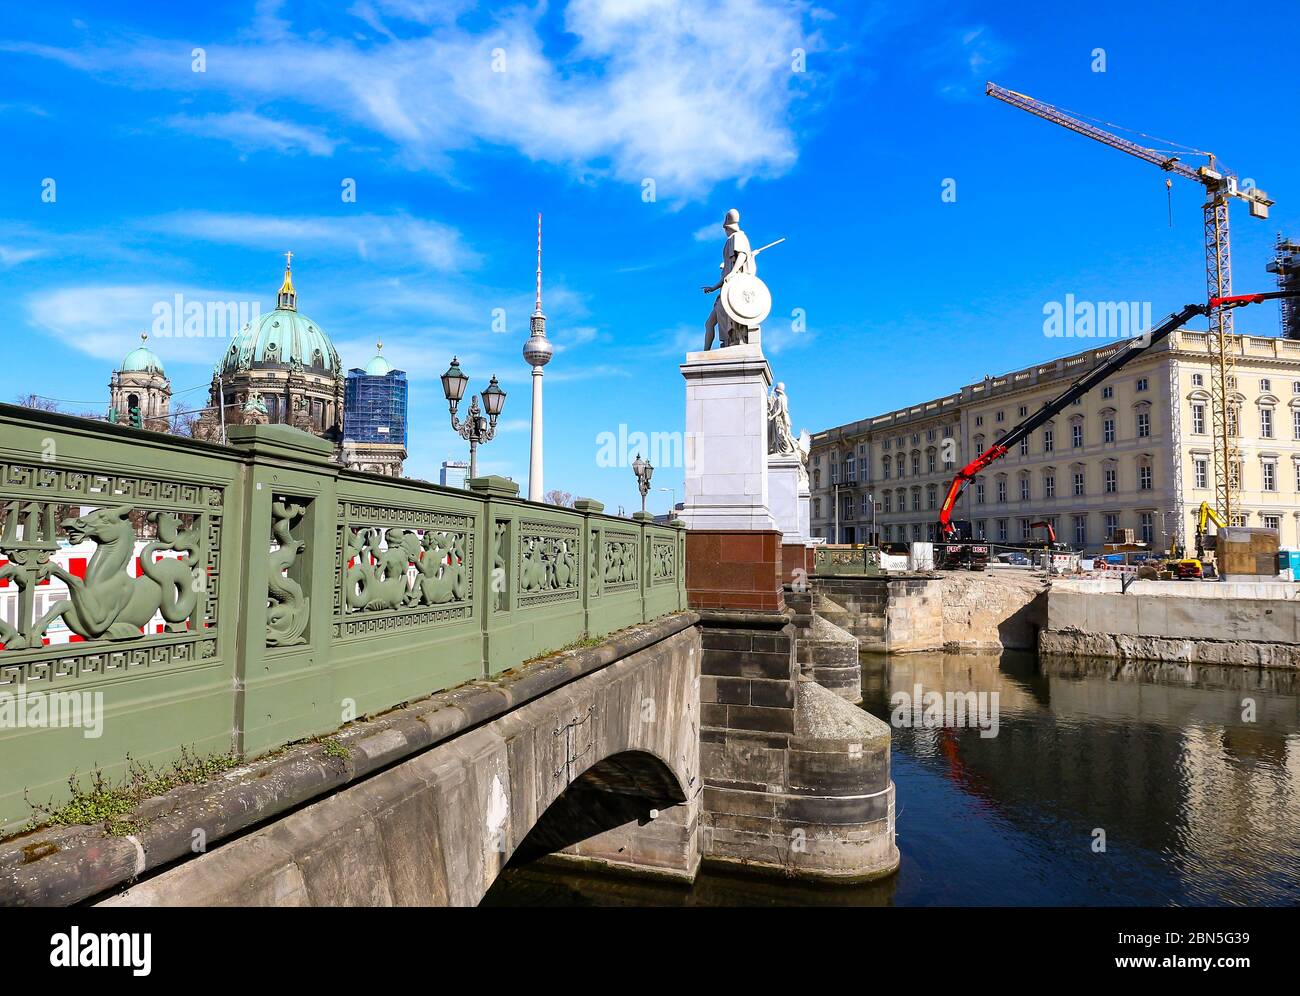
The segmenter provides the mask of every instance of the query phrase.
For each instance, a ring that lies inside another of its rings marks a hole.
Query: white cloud
[[[698,196],[718,182],[782,174],[797,157],[793,109],[797,97],[810,89],[815,74],[792,72],[792,49],[819,50],[820,38],[803,27],[804,8],[781,0],[570,0],[562,19],[573,42],[563,52],[544,40],[538,28],[546,9],[509,8],[476,32],[419,0],[355,4],[351,12],[378,36],[327,37],[288,27],[271,6],[258,14],[266,30],[245,32],[235,44],[209,43],[201,81],[175,53],[189,43],[137,38],[74,51],[27,43],[0,44],[0,49],[55,59],[71,67],[118,76],[138,86],[219,89],[246,101],[295,102],[332,116],[332,132],[350,123],[389,138],[408,167],[453,172],[452,154],[484,144],[512,147],[530,159],[566,166],[584,178],[605,173],[632,184],[653,177],[661,202]],[[245,135],[262,130],[261,122],[238,117],[224,125]],[[322,133],[313,137],[319,149],[329,141]]]
[[[139,333],[153,328],[158,307],[173,308],[178,293],[184,302],[201,302],[206,316],[208,303],[244,302],[250,314],[255,301],[261,311],[267,306],[255,295],[244,292],[151,284],[70,286],[31,294],[24,301],[30,323],[60,339],[65,345],[94,358],[116,363],[139,344]],[[198,336],[177,335],[151,339],[151,346],[167,366],[174,362],[212,365],[226,349],[224,337],[238,330],[214,323]]]
[[[202,137],[212,137],[228,141],[241,150],[272,149],[282,152],[304,151],[314,156],[331,156],[338,143],[322,130],[290,122],[282,121],[252,112],[233,112],[224,114],[194,115],[176,115],[166,120],[174,128]]]
[[[321,257],[336,255],[339,249],[354,251],[358,257],[383,263],[406,262],[445,271],[458,271],[478,266],[479,255],[465,246],[459,232],[451,226],[402,214],[384,215],[364,214],[340,216],[274,216],[257,214],[187,211],[161,216],[148,223],[156,230],[188,239],[236,245],[278,252],[290,248],[309,256],[314,250]]]
[[[0,266],[9,267],[46,255],[45,251],[35,248],[18,248],[0,245]]]

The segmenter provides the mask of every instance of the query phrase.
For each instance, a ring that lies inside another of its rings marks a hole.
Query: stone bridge
[[[807,599],[784,602],[778,567],[742,572],[771,586],[755,608],[730,609],[715,577],[704,596],[688,595],[687,531],[680,525],[609,516],[592,500],[568,510],[521,501],[511,481],[481,477],[462,490],[347,471],[329,460],[328,444],[284,425],[232,427],[229,447],[0,405],[0,673],[0,714],[27,720],[0,723],[1,903],[476,904],[506,863],[541,856],[690,881],[702,859],[835,880],[875,877],[896,868],[888,728],[858,708],[853,636],[814,618]]]

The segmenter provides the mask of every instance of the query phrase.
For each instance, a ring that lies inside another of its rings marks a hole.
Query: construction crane
[[[1252,217],[1265,218],[1274,201],[1250,182],[1243,188],[1235,174],[1221,165],[1213,154],[1185,148],[1185,154],[1207,157],[1207,164],[1195,167],[1181,161],[1180,156],[1132,142],[1086,122],[1061,109],[989,82],[985,94],[1206,187],[1207,200],[1204,205],[1204,236],[1208,301],[1232,297],[1232,286],[1228,204],[1233,198],[1247,202]],[[1229,394],[1235,357],[1232,342],[1233,326],[1231,310],[1220,306],[1209,311],[1209,348],[1214,364],[1211,374],[1211,388],[1216,504],[1230,523],[1238,505],[1236,494],[1240,487],[1238,469],[1239,457],[1234,440],[1238,427],[1230,417]]]

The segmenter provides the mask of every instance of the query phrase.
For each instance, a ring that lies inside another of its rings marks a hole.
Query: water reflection
[[[1300,674],[1276,670],[1056,659],[1009,652],[999,657],[949,654],[863,655],[865,707],[888,722],[895,692],[998,693],[998,736],[981,738],[978,728],[894,728],[893,772],[897,788],[900,873],[890,881],[856,889],[745,879],[705,871],[690,890],[532,869],[510,871],[489,896],[491,902],[618,905],[1143,904],[1296,904],[1300,892]],[[1093,850],[1103,832],[1105,852]]]

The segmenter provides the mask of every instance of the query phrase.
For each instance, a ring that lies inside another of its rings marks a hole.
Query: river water
[[[978,727],[894,727],[892,759],[901,867],[896,877],[866,886],[839,887],[729,875],[705,868],[690,889],[530,866],[507,870],[484,904],[566,905],[1300,905],[1300,675],[1276,670],[1044,659],[1009,651],[1000,656],[929,654],[863,655],[864,707],[888,722],[905,693],[977,692],[986,710],[996,701],[997,736],[982,736]]]

